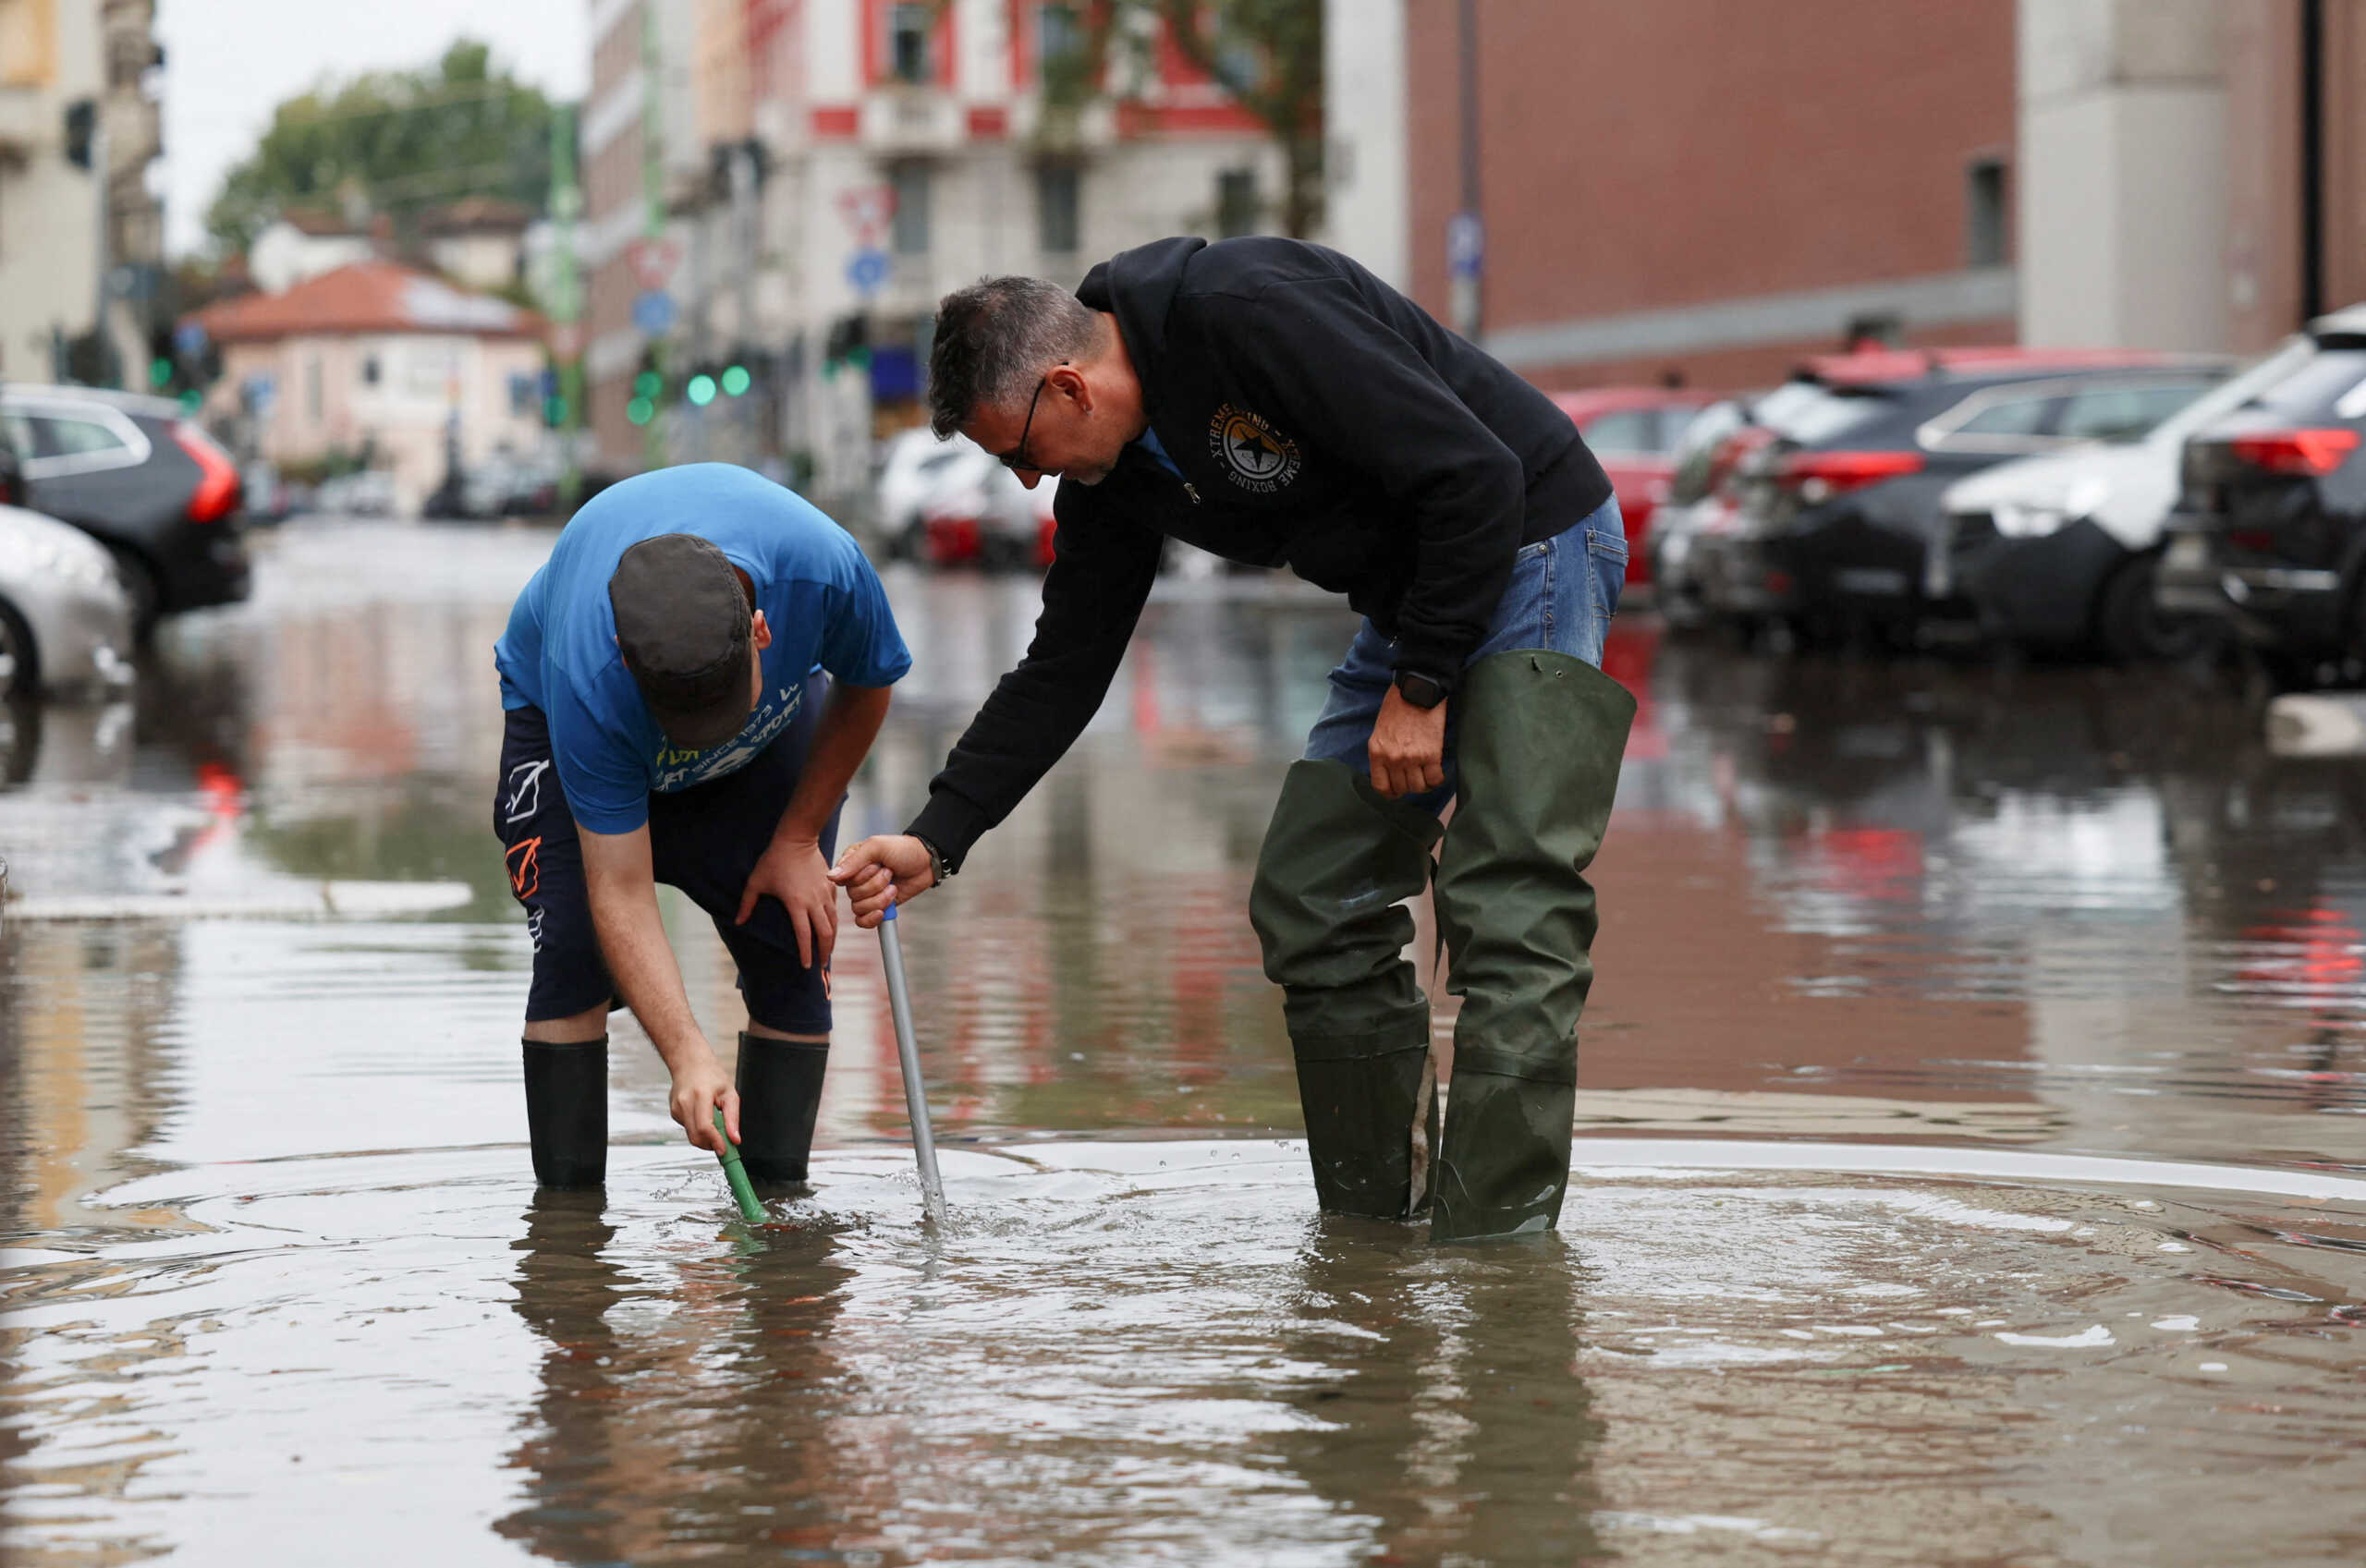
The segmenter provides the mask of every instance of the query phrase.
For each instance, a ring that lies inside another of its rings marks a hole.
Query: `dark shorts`
[[[799,713],[766,748],[732,774],[685,790],[650,796],[650,833],[655,881],[680,890],[710,916],[735,962],[749,1017],[784,1034],[824,1034],[832,1027],[828,967],[800,964],[792,923],[782,903],[765,896],[744,926],[732,924],[749,877],[764,851],[794,791],[829,688],[826,676],[811,678]],[[597,944],[575,820],[557,781],[545,716],[538,708],[507,710],[494,813],[513,894],[526,910],[534,970],[525,1016],[531,1022],[572,1016],[602,1004],[622,1005]],[[824,858],[834,858],[839,820],[835,809],[821,840]]]

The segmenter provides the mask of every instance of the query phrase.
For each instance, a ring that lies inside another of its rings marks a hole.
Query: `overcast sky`
[[[314,84],[323,76],[426,64],[462,34],[483,40],[518,76],[556,98],[578,99],[588,82],[587,0],[159,0],[156,31],[168,52],[163,135],[168,248],[177,255],[201,240],[203,216],[228,170],[253,148],[277,103]]]

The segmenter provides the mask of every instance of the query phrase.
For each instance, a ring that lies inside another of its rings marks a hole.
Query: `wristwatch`
[[[1432,710],[1445,700],[1448,694],[1447,686],[1431,676],[1413,670],[1400,668],[1395,672],[1393,683],[1398,692],[1409,704],[1419,709]]]
[[[920,833],[909,834],[921,844],[929,857],[933,885],[942,883],[950,878],[954,873],[942,851],[935,844]]]

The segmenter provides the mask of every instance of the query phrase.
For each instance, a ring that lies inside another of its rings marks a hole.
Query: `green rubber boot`
[[[1262,846],[1250,898],[1250,918],[1262,943],[1266,974],[1285,991],[1285,1015],[1295,1055],[1318,1200],[1325,1212],[1388,1219],[1408,1218],[1426,1206],[1430,1156],[1438,1136],[1428,1003],[1402,951],[1415,934],[1412,917],[1400,904],[1425,890],[1441,826],[1427,811],[1389,801],[1343,763],[1301,760],[1289,769]]]
[[[1458,697],[1457,799],[1439,869],[1436,910],[1452,958],[1448,990],[1462,997],[1436,1185],[1433,1241],[1477,1240],[1549,1231],[1556,1224],[1569,1173],[1576,1077],[1576,1029],[1593,975],[1590,951],[1597,925],[1595,895],[1585,875],[1605,833],[1636,701],[1619,684],[1574,656],[1549,650],[1515,650],[1487,657],[1468,668]]]

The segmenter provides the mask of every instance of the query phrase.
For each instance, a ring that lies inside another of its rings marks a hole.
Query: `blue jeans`
[[[1512,574],[1483,639],[1466,663],[1513,650],[1547,649],[1569,654],[1599,668],[1607,629],[1623,590],[1628,552],[1618,504],[1614,496],[1581,522],[1517,552]],[[1341,664],[1329,675],[1331,695],[1309,736],[1304,755],[1309,760],[1338,761],[1369,777],[1368,740],[1393,678],[1394,645],[1366,619]],[[1449,699],[1443,786],[1408,801],[1440,813],[1456,793],[1457,713]]]

